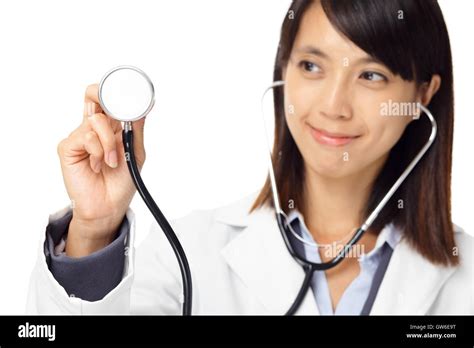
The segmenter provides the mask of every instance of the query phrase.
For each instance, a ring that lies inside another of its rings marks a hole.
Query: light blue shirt
[[[326,277],[325,272],[321,271],[314,272],[311,282],[311,286],[320,314],[325,315],[360,315],[371,288],[373,279],[380,262],[384,248],[383,247],[386,243],[393,251],[400,240],[401,236],[400,232],[390,223],[385,226],[378,236],[375,247],[368,253],[363,253],[363,250],[353,249],[354,253],[350,257],[358,257],[360,268],[360,273],[349,285],[344,292],[339,301],[335,310],[333,310],[328,283]],[[292,210],[287,217],[290,224],[299,223],[302,238],[306,241],[316,244],[311,234],[305,224],[302,215],[296,210]],[[315,246],[305,244],[300,241],[296,241],[304,246],[305,257],[309,261],[317,263],[321,262],[320,254]],[[325,249],[321,249],[323,253]]]

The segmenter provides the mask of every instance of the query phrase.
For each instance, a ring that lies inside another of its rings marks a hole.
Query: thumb
[[[140,168],[143,166],[146,156],[144,145],[144,126],[146,117],[145,117],[141,119],[132,123],[133,132],[134,136],[134,143],[135,153],[138,164]]]

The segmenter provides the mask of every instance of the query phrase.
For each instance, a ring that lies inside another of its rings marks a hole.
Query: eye
[[[384,81],[388,81],[387,77],[379,73],[374,72],[370,71],[368,71],[361,74],[361,78],[365,79],[366,80],[375,82]]]
[[[304,71],[313,73],[316,72],[320,72],[321,70],[321,69],[317,64],[307,61],[302,61],[298,64]]]

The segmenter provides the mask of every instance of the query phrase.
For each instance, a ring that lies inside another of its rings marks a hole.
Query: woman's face
[[[333,28],[320,5],[316,1],[304,14],[293,47],[290,59],[284,72],[285,86],[285,114],[289,129],[304,159],[306,169],[310,169],[323,176],[341,178],[360,173],[377,172],[384,163],[390,150],[400,138],[406,127],[414,118],[417,104],[406,104],[420,101],[415,82],[407,82],[392,74],[388,68],[371,57]]]

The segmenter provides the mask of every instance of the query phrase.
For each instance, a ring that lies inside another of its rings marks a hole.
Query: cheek
[[[377,161],[381,162],[401,137],[406,127],[411,121],[411,117],[399,116],[384,116],[382,113],[382,105],[390,98],[397,100],[400,94],[392,92],[383,94],[363,89],[354,94],[354,102],[352,103],[353,117],[350,121],[362,127],[364,135],[355,142],[352,147],[347,149],[349,160],[346,166],[348,172],[352,173],[356,171],[361,170],[371,165],[375,165]]]
[[[343,148],[333,148],[323,147],[314,140],[311,134],[309,126],[306,123],[308,113],[300,113],[290,114],[287,110],[286,115],[286,121],[288,128],[295,143],[304,160],[305,164],[315,171],[326,176],[341,176],[346,175],[349,166],[347,149]]]
[[[311,113],[311,109],[314,102],[315,96],[314,90],[307,85],[309,84],[300,83],[297,78],[293,77],[292,79],[291,77],[286,81],[284,89],[284,98],[285,114],[288,119],[303,118],[307,117]]]
[[[295,83],[295,81],[287,80],[285,85],[284,100],[285,115],[286,123],[293,138],[299,150],[306,161],[308,161],[312,154],[314,154],[314,145],[309,142],[310,139],[306,123],[312,112],[312,105],[314,97],[309,88],[305,87],[301,84]]]
[[[373,149],[387,152],[394,146],[401,136],[405,129],[412,119],[408,114],[406,116],[400,115],[391,115],[387,113],[384,107],[389,101],[394,100],[394,103],[399,104],[409,100],[408,96],[404,96],[400,91],[390,91],[390,93],[381,94],[377,99],[359,95],[357,99],[359,102],[357,106],[358,115],[363,121],[366,127],[368,136],[365,145],[370,146],[378,145],[382,149]]]
[[[388,154],[398,141],[402,135],[409,121],[407,118],[395,117],[388,117],[377,115],[375,115],[374,118],[365,122],[367,127],[367,136],[361,139],[360,145],[356,150],[353,157],[358,161],[361,167],[367,166]]]

